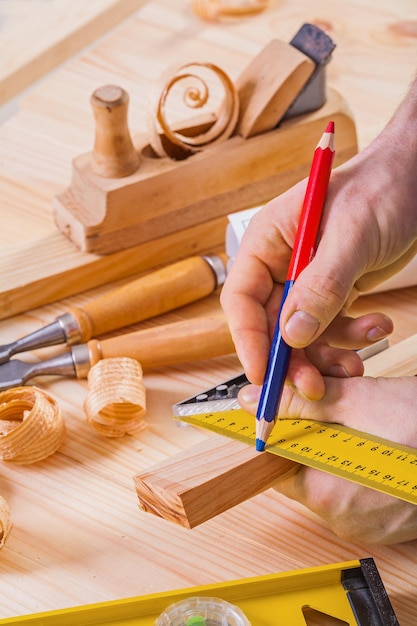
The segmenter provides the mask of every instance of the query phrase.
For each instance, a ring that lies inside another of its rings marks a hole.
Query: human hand
[[[301,503],[323,519],[337,536],[350,541],[384,545],[403,542],[417,538],[417,506],[313,468],[298,465],[296,473],[290,474],[276,484],[274,488],[284,495]],[[417,448],[417,426],[415,418],[417,406],[417,377],[387,378],[358,377],[354,378],[325,378],[326,394],[322,400],[313,402],[304,400],[288,387],[284,388],[278,417],[309,419],[336,423],[372,434],[397,443]],[[240,391],[239,400],[242,407],[252,413],[256,412],[260,388],[249,384]]]
[[[389,334],[393,326],[387,317],[366,317],[360,324],[349,322],[347,329],[344,311],[360,292],[366,291],[395,273],[413,257],[417,249],[417,214],[415,210],[415,198],[417,194],[417,180],[414,174],[416,151],[415,140],[404,139],[404,116],[399,114],[397,120],[391,123],[369,147],[332,173],[322,220],[320,239],[315,257],[298,277],[287,298],[281,313],[281,330],[284,340],[294,348],[305,348],[327,332],[326,341],[335,340],[343,324],[344,339],[339,337],[341,343],[352,348],[367,345]],[[221,301],[227,317],[238,355],[250,380],[258,384],[263,379],[273,330],[277,316],[282,292],[307,182],[303,181],[268,204],[252,218],[221,294]],[[311,387],[299,377],[300,391],[309,397],[318,397],[319,389],[311,396]]]
[[[282,292],[291,255],[291,248],[298,226],[298,215],[302,205],[305,191],[305,180],[268,204],[253,217],[243,239],[221,294],[221,302],[226,314],[238,356],[250,381],[258,385],[262,384],[274,329],[280,307]],[[344,304],[349,294],[341,295],[337,306],[329,301],[331,296],[336,300],[337,290],[334,285],[338,279],[324,279],[332,264],[326,257],[321,262],[319,252],[297,279],[288,296],[282,314],[283,315],[295,290],[304,299],[308,298],[328,316],[333,305],[334,318],[328,320],[314,346],[314,352],[309,348],[293,351],[287,378],[303,395],[311,399],[319,399],[325,390],[321,376],[308,360],[308,352],[320,354],[322,374],[336,375],[355,376],[363,374],[358,358],[355,362],[352,356],[339,351],[324,353],[323,347],[330,345],[342,348],[358,349],[379,340],[392,332],[392,322],[388,317],[377,313],[364,316],[355,320],[345,314]],[[339,265],[339,258],[331,236],[329,246],[334,253],[333,263]],[[318,250],[325,248],[325,234]],[[313,287],[305,284],[311,274]],[[338,238],[339,228],[330,225]],[[283,336],[289,344],[294,346],[284,332]],[[316,266],[324,275],[315,275]],[[349,258],[356,259],[358,255],[349,254]],[[304,290],[299,287],[304,284]]]

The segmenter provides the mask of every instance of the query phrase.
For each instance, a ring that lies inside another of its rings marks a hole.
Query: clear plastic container
[[[170,605],[165,610],[155,621],[155,626],[252,626],[239,607],[221,599],[212,597],[194,596]]]

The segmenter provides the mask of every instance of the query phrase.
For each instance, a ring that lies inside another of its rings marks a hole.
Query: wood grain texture
[[[383,353],[377,354],[365,361],[365,375],[374,377],[379,376],[391,377],[412,376],[417,374],[417,334],[412,336],[391,347]]]
[[[55,232],[28,245],[0,249],[0,320],[42,305],[58,301],[71,295],[102,285],[110,283],[126,276],[133,281],[157,266],[178,260],[179,248],[184,258],[199,253],[210,253],[218,251],[218,243],[227,226],[227,219],[222,217],[213,221],[208,232],[205,224],[180,231],[164,238],[151,241],[111,255],[103,256],[79,252],[63,235]]]
[[[86,382],[51,378],[37,383],[57,399],[65,417],[67,434],[64,444],[54,456],[35,467],[19,468],[6,463],[1,469],[0,490],[11,508],[14,527],[0,558],[0,572],[4,594],[0,617],[4,617],[188,586],[347,560],[371,555],[375,558],[401,623],[407,626],[414,626],[417,619],[417,594],[412,575],[415,568],[415,541],[405,546],[375,547],[342,541],[333,536],[325,525],[302,507],[280,496],[273,489],[262,493],[191,530],[140,511],[132,479],[135,474],[145,474],[158,463],[164,463],[177,454],[191,452],[196,444],[206,445],[207,434],[192,427],[179,428],[170,418],[172,404],[239,373],[242,369],[235,356],[229,356],[191,365],[179,365],[147,372],[144,377],[147,394],[147,429],[138,435],[111,442],[95,433],[86,420],[81,407],[87,393]],[[34,329],[54,318],[61,306],[79,305],[90,297],[88,293],[0,322],[0,342],[4,343],[12,337]],[[137,326],[148,329],[164,321],[173,321],[205,314],[218,308],[217,295]],[[416,290],[409,289],[409,297],[416,310]],[[38,351],[32,358],[44,356],[44,351]],[[397,310],[397,319],[401,322],[401,306]],[[91,294],[106,291],[104,286]],[[206,463],[204,472],[211,472]]]
[[[139,510],[132,477],[207,439],[206,434],[192,427],[180,428],[171,419],[171,405],[242,372],[236,357],[226,356],[191,365],[182,364],[145,373],[148,428],[142,433],[115,441],[99,436],[87,422],[82,409],[88,382],[50,378],[37,382],[61,404],[68,432],[60,451],[44,462],[25,468],[3,462],[0,472],[0,492],[10,505],[14,526],[0,557],[2,595],[0,618],[161,591],[373,556],[376,562],[402,626],[417,624],[417,588],[415,582],[417,540],[404,545],[377,548],[337,539],[322,522],[299,505],[269,489],[190,531]],[[384,124],[399,101],[415,71],[417,6],[413,0],[355,0],[343,5],[322,0],[275,1],[263,15],[225,25],[204,23],[193,15],[188,0],[154,0],[144,5],[137,14],[79,57],[53,73],[23,98],[18,115],[0,128],[1,187],[0,285],[19,285],[27,279],[32,297],[39,301],[45,288],[50,304],[0,321],[0,344],[43,326],[72,305],[77,306],[108,290],[107,280],[123,284],[126,278],[117,278],[122,263],[131,274],[145,271],[144,262],[122,255],[111,260],[79,253],[57,235],[52,218],[52,198],[69,184],[71,158],[93,146],[92,120],[88,100],[95,86],[118,81],[131,95],[131,126],[140,133],[145,130],[145,98],[148,82],[172,60],[199,56],[224,66],[233,75],[261,49],[269,35],[288,40],[300,26],[300,19],[325,25],[338,45],[329,68],[329,84],[347,98],[358,127],[360,144],[365,145]],[[417,332],[417,287],[360,298],[354,308],[357,313],[380,309],[392,315],[396,324],[392,343]],[[204,300],[136,326],[138,330],[219,310],[217,293]],[[143,256],[156,266],[179,245],[175,239],[164,248],[149,246]],[[40,270],[44,263],[60,277],[49,292]],[[196,253],[191,235],[184,239],[184,256]],[[13,310],[16,291],[0,302],[0,306]],[[76,282],[89,292],[67,297]],[[200,233],[209,251],[213,241],[211,232]],[[45,357],[47,351],[37,351],[26,360]]]
[[[197,445],[140,475],[134,477],[136,491],[141,509],[169,521],[177,523],[187,528],[193,528],[270,487],[275,482],[294,470],[295,464],[271,455],[258,453],[247,445],[221,437],[213,437]]]
[[[38,79],[89,44],[132,14],[145,0],[91,0],[87,2],[76,0],[64,4],[59,0],[3,0],[0,5],[0,48],[2,52],[2,62],[0,68],[0,105],[18,94]]]

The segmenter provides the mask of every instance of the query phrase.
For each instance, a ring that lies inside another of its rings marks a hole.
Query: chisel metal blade
[[[0,366],[0,391],[4,391],[11,388],[21,386],[36,376],[47,375],[57,375],[71,377],[77,376],[72,351],[44,361],[32,362],[26,362],[16,359],[11,359]]]

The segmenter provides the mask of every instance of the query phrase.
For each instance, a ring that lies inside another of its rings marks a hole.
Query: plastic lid
[[[218,598],[194,596],[170,605],[165,610],[155,621],[155,626],[252,626],[240,608],[228,602]]]

